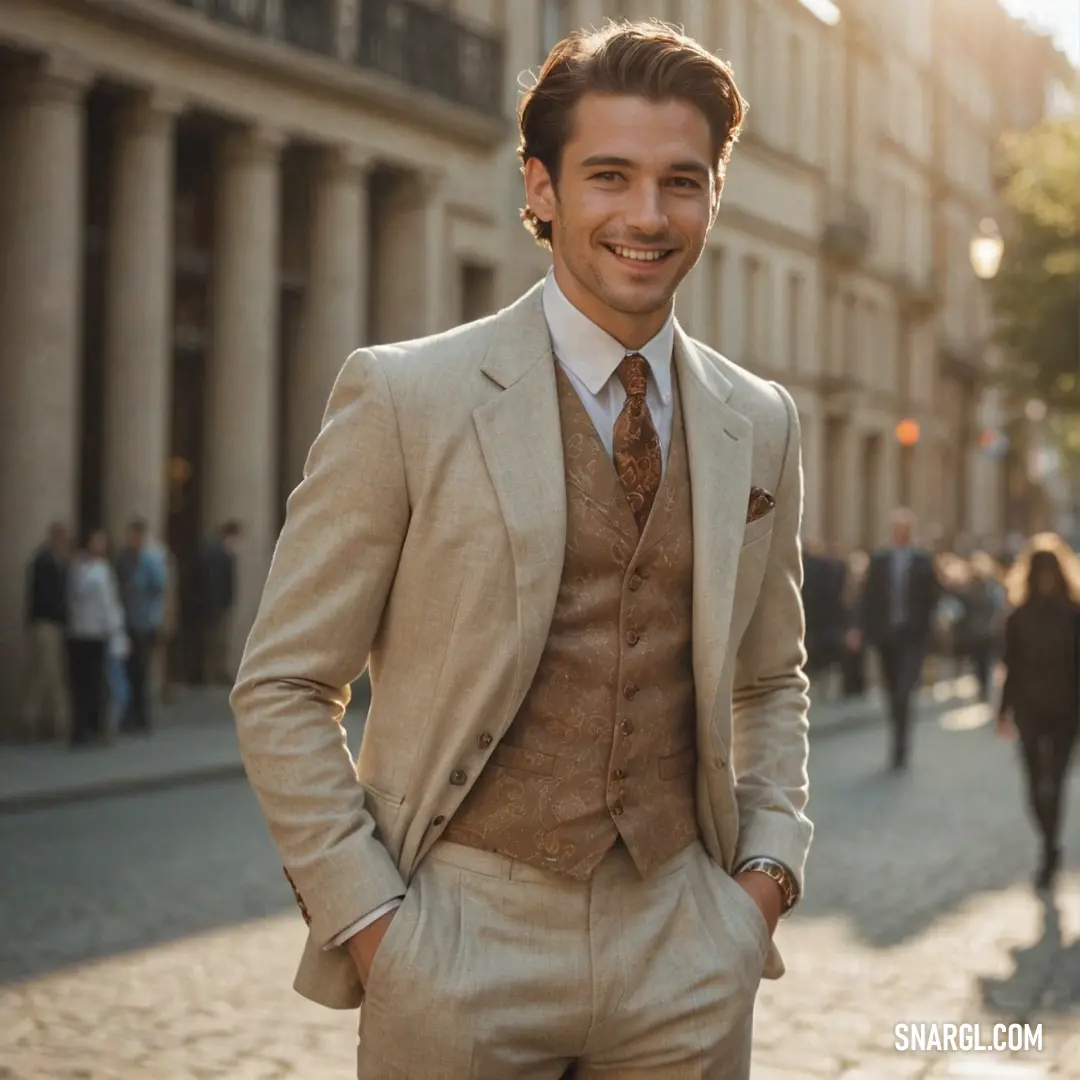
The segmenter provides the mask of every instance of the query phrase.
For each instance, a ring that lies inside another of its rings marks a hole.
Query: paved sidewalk
[[[243,770],[225,689],[188,689],[174,703],[157,708],[155,731],[149,736],[126,736],[109,745],[74,751],[58,744],[0,746],[0,813],[10,813],[87,799],[161,789],[242,776]],[[811,734],[815,738],[861,729],[880,723],[884,714],[880,694],[875,691],[859,700],[813,704],[811,712]],[[974,688],[972,679],[942,681],[923,691],[922,712],[932,712],[971,700]],[[358,748],[365,712],[363,701],[348,716],[349,741],[354,751]]]

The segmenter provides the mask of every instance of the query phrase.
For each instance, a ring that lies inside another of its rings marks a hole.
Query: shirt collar
[[[553,271],[549,271],[543,284],[542,303],[555,355],[594,395],[598,394],[614,374],[619,364],[629,351],[580,311],[569,301],[556,282]],[[661,399],[666,404],[670,403],[673,389],[672,364],[674,337],[674,317],[670,314],[659,332],[638,351],[646,359]]]

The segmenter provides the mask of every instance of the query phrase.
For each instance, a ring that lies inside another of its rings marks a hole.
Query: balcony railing
[[[502,111],[502,45],[498,38],[464,26],[450,15],[414,0],[361,0],[357,64],[395,77],[411,85],[489,115],[500,115]]]
[[[927,317],[937,310],[940,305],[942,298],[940,285],[935,274],[930,270],[919,273],[908,271],[902,271],[895,276],[902,310],[907,314],[917,317]]]
[[[501,38],[464,25],[451,15],[416,0],[359,0],[355,65],[399,79],[405,84],[490,116],[501,116],[503,109],[503,51]],[[201,12],[214,21],[263,37],[275,39],[304,50],[337,59],[352,49],[341,49],[334,0],[170,0],[175,5]]]
[[[831,191],[826,204],[825,226],[822,241],[825,256],[841,266],[853,266],[861,264],[867,256],[872,240],[870,213],[859,200],[846,191]]]

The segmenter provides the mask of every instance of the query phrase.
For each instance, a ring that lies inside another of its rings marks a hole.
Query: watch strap
[[[765,857],[754,857],[743,862],[736,870],[736,875],[745,872],[758,872],[763,873],[777,883],[781,890],[783,897],[783,914],[787,914],[795,905],[799,898],[799,889],[794,877],[786,867],[776,860]]]

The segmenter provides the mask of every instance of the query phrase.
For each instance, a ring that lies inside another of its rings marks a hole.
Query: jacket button
[[[626,778],[627,774],[625,770],[621,768],[616,768],[613,773],[614,778],[621,780]]]
[[[621,720],[620,729],[623,735],[630,735],[633,731],[633,725],[630,719]]]
[[[634,683],[627,683],[623,689],[623,695],[628,700],[633,700],[639,689]]]
[[[616,800],[611,806],[611,813],[616,816],[623,814],[623,805],[620,800]]]
[[[450,776],[450,784],[456,786],[463,786],[467,780],[467,775],[465,771],[460,769],[455,769]]]
[[[625,637],[627,643],[631,646],[633,646],[637,644],[639,640],[639,634],[634,630],[628,630]]]
[[[443,824],[446,819],[444,815],[438,815],[432,820],[431,825],[434,826],[439,826]]]
[[[637,573],[633,573],[629,579],[628,586],[631,591],[636,591],[640,588],[643,578]]]
[[[493,738],[491,734],[484,732],[478,738],[478,745],[480,749],[486,749],[493,743]]]

